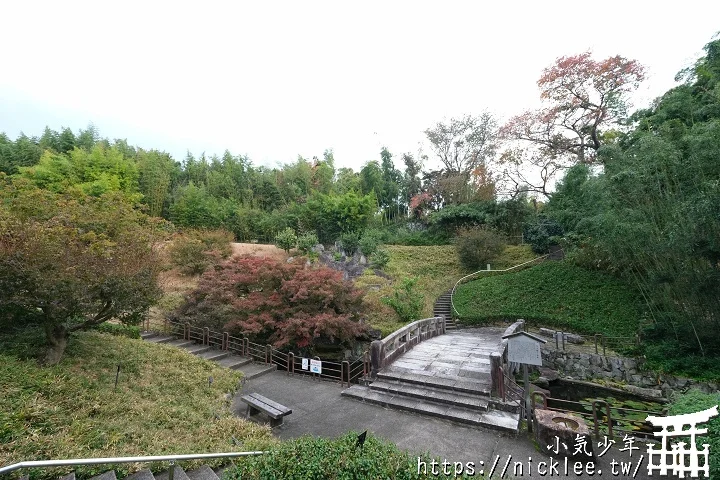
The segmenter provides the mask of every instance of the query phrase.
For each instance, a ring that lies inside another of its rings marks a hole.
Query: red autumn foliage
[[[176,315],[177,320],[219,331],[227,331],[234,335],[245,334],[254,342],[263,344],[271,343],[276,347],[307,347],[319,340],[336,343],[350,342],[365,330],[358,322],[362,303],[361,292],[355,289],[351,282],[343,280],[340,272],[324,267],[305,266],[303,258],[291,263],[282,262],[269,258],[244,256],[226,261],[205,272],[202,276],[196,290],[191,293]]]

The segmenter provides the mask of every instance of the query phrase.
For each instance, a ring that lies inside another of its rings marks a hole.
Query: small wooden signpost
[[[528,429],[531,430],[530,405],[530,392],[528,372],[528,365],[542,366],[541,347],[547,340],[523,331],[505,335],[501,338],[508,340],[508,362],[522,364],[523,372],[524,405]]]

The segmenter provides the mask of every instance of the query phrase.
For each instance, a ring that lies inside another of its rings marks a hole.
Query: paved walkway
[[[430,376],[439,378],[489,380],[490,364],[489,356],[493,352],[499,352],[501,347],[501,337],[505,329],[494,327],[486,327],[475,329],[467,329],[449,332],[422,342],[396,359],[391,365],[385,368],[383,372],[402,373],[408,373],[425,377]]]
[[[578,476],[572,472],[573,462],[569,463],[569,475],[564,475],[564,457],[556,456],[552,462],[545,446],[537,447],[526,434],[514,435],[477,427],[470,427],[440,419],[386,408],[341,396],[342,388],[339,383],[312,379],[304,376],[289,376],[284,372],[277,371],[248,381],[243,391],[236,396],[233,407],[237,415],[244,415],[246,406],[239,400],[240,394],[256,392],[292,409],[293,413],[285,418],[283,425],[274,429],[274,434],[283,440],[308,435],[334,438],[352,431],[366,431],[392,442],[415,455],[426,452],[450,462],[474,462],[477,477],[481,469],[486,477],[496,459],[500,462],[494,476],[499,476],[504,465],[510,459],[506,477],[529,476],[527,471],[529,458],[532,468],[532,476],[541,476],[537,469],[542,461],[556,466],[548,471],[547,476],[569,478],[590,477],[587,473]],[[489,370],[487,356],[498,347],[503,329],[468,329],[440,336],[419,344],[399,358],[390,369],[396,369],[404,374],[431,375],[434,381],[442,381],[442,377],[478,382],[472,375],[486,375]],[[638,443],[632,457],[618,450],[623,446],[620,442],[605,455],[598,458],[594,475],[611,477],[624,475],[614,475],[611,461],[632,462],[633,470],[641,454],[646,453],[644,444]],[[647,480],[647,455],[635,478]],[[513,475],[514,462],[523,462],[524,470]],[[620,465],[615,465],[615,470],[620,474]]]

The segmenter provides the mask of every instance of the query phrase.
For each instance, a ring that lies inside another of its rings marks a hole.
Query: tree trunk
[[[46,324],[45,331],[48,344],[45,357],[42,361],[43,365],[50,366],[59,363],[64,353],[68,341],[69,333],[64,325],[60,324]]]

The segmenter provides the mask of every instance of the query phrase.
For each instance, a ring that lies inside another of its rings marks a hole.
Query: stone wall
[[[700,382],[690,379],[648,371],[643,368],[643,359],[604,356],[596,354],[567,352],[555,350],[542,349],[543,366],[556,371],[566,378],[578,380],[589,380],[598,379],[626,384],[635,388],[627,388],[627,390],[646,395],[655,396],[661,394],[667,398],[672,391],[684,391],[690,388],[696,388],[707,393],[720,391],[720,385],[716,383]]]

